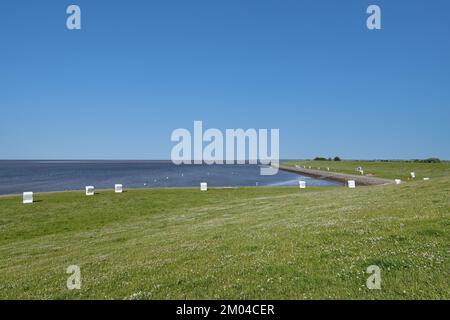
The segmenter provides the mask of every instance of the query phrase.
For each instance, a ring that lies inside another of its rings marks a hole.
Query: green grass
[[[409,180],[411,171],[416,173],[416,179],[422,179],[425,177],[433,178],[450,176],[450,162],[432,163],[417,163],[402,161],[383,162],[379,161],[316,161],[306,160],[304,161],[289,161],[282,164],[292,166],[298,165],[307,167],[311,166],[312,169],[318,169],[325,170],[329,167],[330,171],[343,173],[358,174],[355,170],[358,167],[362,167],[365,175],[371,175],[382,178]]]
[[[0,198],[0,298],[43,299],[205,299],[450,299],[450,213],[449,209],[450,177],[437,175],[430,181],[415,181],[406,184],[349,189],[342,187],[297,189],[293,188],[266,188],[212,189],[207,192],[191,189],[151,190],[130,190],[122,195],[103,190],[93,197],[85,197],[82,192],[72,192],[37,195],[33,205],[22,205],[20,197]],[[82,290],[67,290],[65,269],[72,264],[81,266]],[[374,264],[381,268],[382,290],[366,289],[367,267]]]

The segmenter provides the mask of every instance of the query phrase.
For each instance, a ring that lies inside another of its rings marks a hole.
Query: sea
[[[323,187],[340,185],[336,182],[312,178],[293,173],[281,171],[271,176],[260,176],[260,166],[252,164],[209,165],[205,164],[176,165],[169,161],[90,161],[22,160],[18,161],[0,160],[0,195],[17,194],[28,191],[37,192],[44,192],[74,190],[84,190],[86,185],[93,186],[97,189],[113,189],[115,184],[122,184],[125,189],[140,188],[165,188],[188,187],[199,187],[201,182],[207,182],[209,187],[242,187],[246,186],[259,187],[275,187],[298,186],[298,180],[305,180],[308,186],[318,186]]]

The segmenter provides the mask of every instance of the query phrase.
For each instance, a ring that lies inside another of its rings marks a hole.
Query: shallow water
[[[86,185],[92,185],[99,189],[113,188],[115,183],[121,183],[126,188],[155,188],[178,187],[198,187],[201,182],[207,182],[210,187],[262,186],[298,186],[298,180],[305,180],[308,186],[328,186],[339,185],[339,183],[307,177],[292,173],[281,171],[272,176],[261,176],[259,165],[182,165],[178,166],[168,161],[0,161],[0,194],[17,194],[25,191],[42,192],[50,191],[83,190]]]

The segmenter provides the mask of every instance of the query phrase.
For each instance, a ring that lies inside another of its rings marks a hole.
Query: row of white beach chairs
[[[33,192],[24,192],[23,195],[23,202],[24,204],[33,203]],[[95,187],[93,186],[86,186],[85,188],[85,192],[86,196],[93,196],[95,193]],[[122,193],[123,191],[123,185],[121,184],[115,184],[115,193]],[[206,182],[202,182],[201,184],[200,182],[200,191],[207,191],[208,187]],[[350,188],[354,188],[357,186],[356,185],[355,181],[351,180],[349,181],[348,182],[348,187]],[[306,181],[299,181],[299,187],[302,189],[306,188]]]
[[[86,196],[93,196],[95,193],[95,187],[93,186],[86,186],[85,188],[85,192]],[[115,184],[114,191],[115,189],[115,193],[122,193],[123,191],[123,185],[121,184]]]
[[[33,192],[23,192],[23,204],[28,204],[33,203]],[[85,192],[86,196],[93,196],[95,193],[95,187],[93,186],[86,186],[85,188]],[[115,188],[114,186],[115,193],[122,193],[123,191],[123,185],[121,184],[115,184]],[[202,182],[201,184],[200,182],[200,190],[203,191],[207,191],[207,184],[206,182]]]
[[[23,203],[26,204],[33,203],[33,192],[24,192],[23,195]],[[86,186],[85,188],[85,192],[86,196],[93,196],[95,193],[95,187],[93,186]],[[122,193],[123,191],[123,185],[121,184],[115,184],[114,191],[115,189],[115,193]],[[348,180],[346,184],[347,188],[356,188],[356,184],[355,180]],[[200,191],[207,191],[208,187],[206,182],[201,182],[200,185]],[[306,187],[306,181],[300,180],[299,183],[299,188],[301,189],[305,189]],[[397,184],[401,184],[401,180],[399,179],[395,179],[395,183]],[[429,180],[429,178],[423,178],[423,180]]]
[[[23,204],[28,204],[33,203],[33,192],[23,192]],[[95,187],[93,186],[86,186],[85,188],[85,192],[86,196],[93,196],[95,193]],[[115,193],[122,193],[123,191],[123,185],[121,184],[115,184],[114,191],[115,189]]]

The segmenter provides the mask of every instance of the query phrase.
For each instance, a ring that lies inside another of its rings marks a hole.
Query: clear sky
[[[344,158],[420,158],[434,156],[450,160],[450,0],[373,1],[227,0],[154,0],[150,1],[50,0],[40,1],[4,0],[0,12],[0,159],[168,159],[174,143],[170,141],[171,132],[178,127],[192,129],[194,120],[202,120],[206,128],[280,128],[280,152],[282,158],[300,158],[338,155]],[[382,30],[369,31],[366,26],[366,10],[369,4],[378,4],[382,11]],[[70,31],[66,27],[66,7],[71,4],[80,5],[82,13],[82,29]]]

